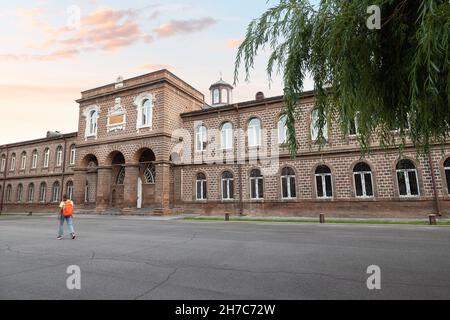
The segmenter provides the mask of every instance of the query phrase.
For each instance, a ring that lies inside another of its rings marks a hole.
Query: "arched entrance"
[[[123,207],[124,203],[124,195],[125,191],[124,189],[126,174],[125,162],[125,158],[123,154],[118,151],[114,151],[109,154],[106,161],[106,166],[110,167],[109,178],[109,186],[108,186],[111,191],[110,195],[108,196],[109,202],[110,207],[115,208],[119,208]]]
[[[82,166],[85,170],[85,177],[84,181],[81,181],[81,189],[83,194],[82,199],[85,205],[89,207],[91,206],[95,206],[96,202],[97,187],[98,179],[98,168],[99,164],[98,160],[96,156],[92,154],[88,154],[83,158],[82,162]]]
[[[137,201],[136,205],[138,209],[145,208],[150,208],[154,207],[155,197],[155,192],[156,172],[154,163],[156,158],[154,153],[151,149],[147,148],[142,148],[135,153],[134,159],[139,165],[139,172],[137,182]]]

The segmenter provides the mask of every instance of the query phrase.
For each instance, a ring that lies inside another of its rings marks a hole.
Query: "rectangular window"
[[[74,148],[71,149],[70,160],[70,165],[74,165],[75,164],[76,156],[76,149]]]
[[[49,157],[50,155],[48,151],[47,151],[44,156],[44,168],[48,168],[49,166]]]
[[[325,178],[326,190],[326,196],[328,197],[332,197],[333,193],[332,195],[332,182],[330,174],[329,176],[328,174]]]
[[[4,158],[2,158],[1,161],[0,171],[3,172],[5,171],[6,163],[6,159]]]
[[[363,192],[362,175],[360,174],[355,174],[355,182],[356,196],[358,197],[360,197],[364,196]]]
[[[36,169],[37,167],[37,162],[38,158],[37,154],[33,154],[32,159],[32,169]]]
[[[15,169],[16,162],[16,158],[14,156],[11,160],[11,162],[10,171],[14,171]]]
[[[398,172],[397,175],[398,176],[399,192],[401,196],[407,196],[408,194],[407,189],[405,172]]]
[[[233,181],[234,180],[229,179],[225,179],[223,180],[222,181],[222,196],[223,200],[231,200],[234,198]]]
[[[372,174],[370,173],[366,173],[364,174],[365,186],[365,190],[366,194],[364,194],[368,197],[373,197],[374,193],[373,194],[372,178]]]
[[[409,171],[408,173],[408,177],[410,188],[410,194],[413,196],[418,196],[419,194],[418,184],[417,181],[417,176],[415,171]]]
[[[62,165],[62,150],[58,150],[57,154],[56,165],[57,167],[58,165],[58,167]]]
[[[317,193],[317,197],[321,198],[324,197],[323,186],[322,180],[322,176],[316,176],[316,181]]]
[[[22,156],[21,161],[21,170],[25,170],[26,166],[26,156]]]

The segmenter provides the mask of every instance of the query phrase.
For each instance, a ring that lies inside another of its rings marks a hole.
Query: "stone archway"
[[[155,193],[156,175],[155,162],[156,158],[154,152],[149,148],[141,148],[134,154],[133,160],[139,165],[139,169],[137,181],[137,208],[154,208],[155,204]]]
[[[85,208],[86,209],[95,207],[97,203],[97,198],[98,174],[99,162],[97,158],[94,154],[88,154],[80,161],[80,166],[74,170],[73,189],[74,196],[74,200],[76,204]]]

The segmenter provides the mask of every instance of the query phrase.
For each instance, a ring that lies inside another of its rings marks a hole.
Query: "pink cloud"
[[[210,17],[205,18],[196,19],[188,20],[173,20],[167,23],[161,25],[153,31],[160,37],[169,37],[174,36],[178,34],[191,33],[201,31],[217,23],[217,20]]]
[[[243,40],[241,39],[231,39],[226,42],[225,47],[228,49],[233,49],[238,47],[242,44]]]

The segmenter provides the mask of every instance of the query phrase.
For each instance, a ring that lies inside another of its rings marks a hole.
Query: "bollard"
[[[435,214],[430,214],[429,217],[429,224],[432,225],[437,225],[436,216]]]
[[[325,223],[325,214],[321,213],[323,214],[320,214],[320,223],[323,224]]]
[[[227,213],[225,215],[225,221],[230,221],[230,215],[231,214]]]

